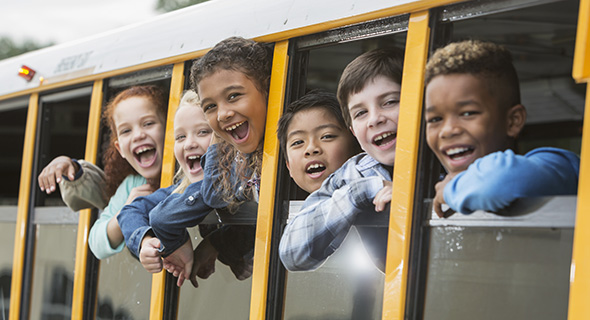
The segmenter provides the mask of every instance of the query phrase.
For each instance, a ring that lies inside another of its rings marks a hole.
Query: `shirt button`
[[[191,196],[188,197],[186,201],[187,206],[188,205],[190,205],[194,204],[194,203],[196,199],[195,197],[191,195]]]

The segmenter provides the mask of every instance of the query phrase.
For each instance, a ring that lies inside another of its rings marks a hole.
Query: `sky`
[[[26,38],[42,43],[54,42],[58,44],[97,34],[130,24],[143,21],[159,14],[155,9],[156,0],[24,0],[0,0],[0,37],[5,36],[11,37],[17,43],[22,43]]]

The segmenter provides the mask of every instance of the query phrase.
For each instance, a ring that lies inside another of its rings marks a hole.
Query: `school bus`
[[[0,192],[0,233],[2,241],[0,260],[0,298],[3,319],[443,319],[590,319],[590,249],[590,126],[583,127],[590,101],[587,85],[590,75],[590,0],[474,0],[390,0],[297,0],[253,1],[215,0],[159,16],[149,21],[0,61],[1,183]],[[257,224],[252,278],[238,282],[224,265],[217,264],[216,273],[195,289],[186,284],[178,291],[173,277],[164,272],[151,276],[127,251],[99,262],[88,249],[88,232],[99,212],[90,208],[73,213],[58,196],[41,193],[35,179],[45,165],[56,156],[63,154],[99,164],[107,129],[100,124],[101,107],[119,90],[135,84],[156,84],[168,91],[169,101],[162,180],[162,186],[170,185],[175,168],[171,120],[182,93],[188,86],[190,65],[221,39],[236,35],[266,43],[274,50],[259,203],[233,219],[219,216],[223,223]],[[276,125],[285,105],[312,89],[320,88],[335,92],[340,72],[354,57],[371,49],[389,46],[404,48],[405,56],[392,201],[389,214],[366,216],[356,226],[388,233],[386,268],[384,274],[364,261],[353,231],[333,257],[315,272],[286,272],[277,257],[278,243],[289,213],[294,214],[305,196],[290,179],[277,145]],[[578,196],[525,199],[511,208],[511,216],[480,212],[468,216],[458,215],[444,220],[432,215],[430,200],[442,169],[425,144],[422,110],[424,66],[430,53],[448,42],[470,38],[494,41],[511,49],[520,78],[523,103],[530,114],[518,148],[522,153],[541,144],[566,148],[581,155]]]

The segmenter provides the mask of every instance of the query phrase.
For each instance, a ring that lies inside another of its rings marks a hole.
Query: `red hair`
[[[116,95],[107,105],[103,113],[103,120],[110,130],[109,145],[103,156],[104,169],[106,177],[106,185],[107,193],[109,197],[113,195],[122,181],[129,175],[134,174],[138,174],[128,161],[123,158],[115,147],[115,142],[117,141],[116,126],[113,118],[114,112],[118,104],[122,101],[132,97],[144,97],[150,100],[156,107],[156,111],[158,115],[163,121],[166,117],[167,106],[165,94],[161,89],[153,85],[145,85],[141,86],[134,86],[126,89]]]

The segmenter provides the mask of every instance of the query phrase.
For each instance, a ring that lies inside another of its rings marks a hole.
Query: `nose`
[[[143,140],[146,136],[144,129],[141,127],[136,130],[135,131],[133,135],[133,141],[139,141]]]
[[[217,117],[217,121],[220,122],[225,122],[230,120],[234,115],[235,114],[233,110],[225,105],[224,104],[220,104],[219,106],[218,104]]]
[[[385,122],[386,120],[383,114],[379,112],[373,112],[369,114],[367,125],[370,127],[374,127],[379,125]]]
[[[450,117],[446,119],[445,118],[443,125],[439,134],[440,137],[446,139],[451,138],[455,136],[460,134],[462,130],[455,119],[454,119]]]
[[[322,149],[321,149],[319,141],[318,141],[315,139],[311,139],[309,143],[307,145],[305,151],[305,156],[316,155],[318,155],[322,153]]]
[[[197,139],[192,135],[187,135],[184,145],[184,150],[190,150],[198,148]]]

